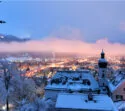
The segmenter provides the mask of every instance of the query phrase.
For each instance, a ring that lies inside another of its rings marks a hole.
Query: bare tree
[[[9,89],[11,76],[10,72],[11,68],[9,64],[8,63],[4,63],[3,65],[4,75],[4,80],[5,88],[7,93],[6,96],[6,111],[9,111]]]

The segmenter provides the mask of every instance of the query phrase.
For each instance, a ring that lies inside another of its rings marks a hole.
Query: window
[[[125,88],[122,89],[125,91]]]
[[[119,100],[123,100],[123,96],[121,95],[116,95],[116,99]]]
[[[91,82],[87,79],[83,79],[83,80],[82,84],[87,85],[91,85]]]

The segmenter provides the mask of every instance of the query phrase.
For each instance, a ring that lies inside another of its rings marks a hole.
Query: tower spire
[[[99,83],[100,87],[105,87],[106,85],[106,80],[105,80],[107,76],[107,65],[108,63],[106,59],[105,58],[105,54],[102,48],[101,57],[98,62],[99,70],[99,76],[98,74],[99,79]]]
[[[105,54],[102,48],[101,57],[101,58],[105,58]]]
[[[104,53],[103,49],[102,48],[102,53]]]

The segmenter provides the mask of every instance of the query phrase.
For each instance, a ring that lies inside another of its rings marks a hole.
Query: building
[[[124,73],[120,71],[116,74],[109,80],[107,72],[107,65],[108,63],[106,59],[105,58],[105,54],[103,50],[102,49],[101,57],[98,62],[99,71],[98,72],[98,79],[100,90],[102,92],[99,92],[105,94],[107,93],[110,97],[111,95],[112,100],[115,101],[121,101],[125,100],[125,73]]]
[[[119,73],[115,74],[114,78],[111,79],[113,80],[108,81],[108,85],[110,93],[110,95],[114,102],[115,101],[121,101],[125,100],[125,73],[121,72],[117,72]]]
[[[84,72],[84,70],[82,71],[58,71],[54,76],[49,83],[45,88],[45,97],[46,99],[50,98],[54,100],[56,100],[59,93],[63,92],[72,93],[76,93],[74,92],[81,93],[88,93],[90,90],[91,89],[93,93],[98,93],[99,91],[99,87],[98,83],[94,78],[92,74],[91,75],[90,71],[86,70]]]
[[[112,101],[111,98],[106,95],[100,94],[74,94],[62,93],[64,94],[59,94],[57,99],[56,106],[55,106],[57,110],[58,111],[117,111],[117,110]]]
[[[108,63],[106,59],[105,58],[105,54],[102,49],[101,56],[101,57],[98,62],[99,71],[98,72],[99,86],[101,87],[105,87],[106,85],[107,69],[107,65]]]
[[[92,73],[88,70],[84,70],[66,71],[58,71],[52,78],[48,84],[45,88],[45,99],[48,100],[52,100],[55,104],[54,108],[55,107],[57,111],[117,111],[112,101],[112,99],[106,94],[113,95],[112,91],[111,93],[109,87],[110,87],[109,83],[107,76],[107,67],[108,63],[106,59],[105,58],[105,54],[103,50],[102,49],[101,56],[101,57],[98,62],[98,81],[95,80]]]
[[[100,91],[100,93],[104,94],[108,94],[108,89],[107,82],[107,78],[108,74],[107,73],[107,67],[108,63],[106,59],[105,58],[105,54],[103,50],[102,50],[101,55],[101,57],[98,61],[98,80]]]

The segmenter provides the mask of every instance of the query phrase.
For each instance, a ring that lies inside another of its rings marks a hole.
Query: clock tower
[[[101,57],[98,62],[99,71],[98,71],[99,85],[101,87],[105,87],[106,85],[107,69],[107,65],[108,63],[106,59],[105,58],[105,54],[103,50],[102,49],[101,56]]]

